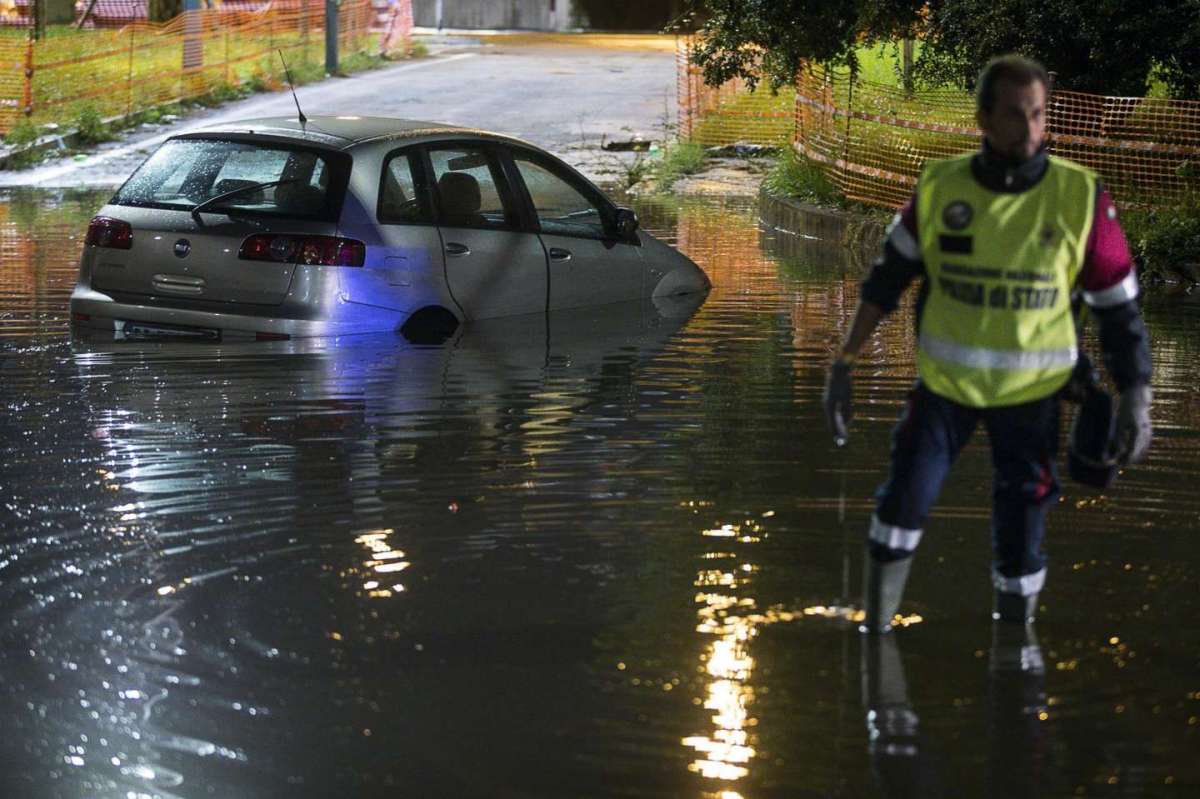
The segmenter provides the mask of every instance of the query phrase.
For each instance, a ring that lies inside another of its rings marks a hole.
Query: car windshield
[[[135,172],[113,199],[114,204],[189,210],[211,199],[240,189],[244,190],[205,208],[205,212],[233,211],[280,216],[333,220],[340,203],[335,196],[345,182],[334,180],[335,155],[280,145],[198,139],[169,140]],[[257,188],[257,184],[276,184]]]

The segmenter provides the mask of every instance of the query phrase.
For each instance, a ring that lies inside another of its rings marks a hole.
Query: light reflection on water
[[[19,193],[0,206],[0,487],[0,796],[391,796],[405,790],[435,796],[685,796],[738,799],[784,796],[1189,795],[1200,780],[1193,757],[1200,713],[1194,531],[1199,520],[1195,306],[1156,296],[1146,304],[1155,340],[1158,437],[1148,465],[1128,471],[1112,494],[1097,497],[1067,485],[1050,530],[1051,577],[1037,631],[1045,674],[996,671],[1029,643],[994,641],[987,618],[989,472],[984,438],[973,441],[948,484],[914,567],[906,628],[887,651],[864,649],[853,630],[862,532],[894,419],[913,376],[911,319],[901,314],[873,343],[857,374],[857,416],[850,446],[833,449],[817,406],[824,368],[858,297],[833,248],[761,231],[752,206],[718,200],[679,204],[639,201],[643,222],[701,262],[716,286],[701,308],[635,306],[468,328],[444,347],[411,348],[390,337],[230,346],[134,345],[68,339],[65,303],[85,222],[104,195]],[[892,737],[869,738],[881,717],[898,720]]]

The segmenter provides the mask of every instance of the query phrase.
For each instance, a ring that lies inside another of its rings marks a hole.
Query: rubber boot
[[[992,616],[994,621],[1011,623],[1030,624],[1035,621],[1038,597],[1037,593],[1025,596],[996,591],[994,595],[994,602]]]
[[[911,556],[898,560],[887,562],[880,562],[873,558],[868,550],[864,559],[864,581],[863,600],[865,617],[859,628],[861,633],[877,634],[890,632],[892,628],[892,621],[899,609],[912,561]]]

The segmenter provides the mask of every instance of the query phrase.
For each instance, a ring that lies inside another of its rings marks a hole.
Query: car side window
[[[518,220],[514,209],[503,194],[501,172],[497,159],[488,149],[470,145],[433,148],[430,153],[439,211],[439,222],[445,226],[505,229],[516,229]]]
[[[377,215],[380,222],[403,224],[428,224],[433,222],[432,211],[421,175],[420,165],[415,151],[397,153],[389,158],[384,164]]]
[[[603,207],[597,199],[586,195],[563,175],[557,173],[547,165],[526,154],[518,152],[513,154],[515,163],[530,196],[541,231],[547,233],[590,238],[604,238],[606,233]]]

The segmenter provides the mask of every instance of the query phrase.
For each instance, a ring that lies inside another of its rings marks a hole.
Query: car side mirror
[[[639,226],[639,221],[635,212],[630,209],[621,207],[617,209],[615,220],[615,225],[617,233],[622,239],[629,239],[633,238]]]

